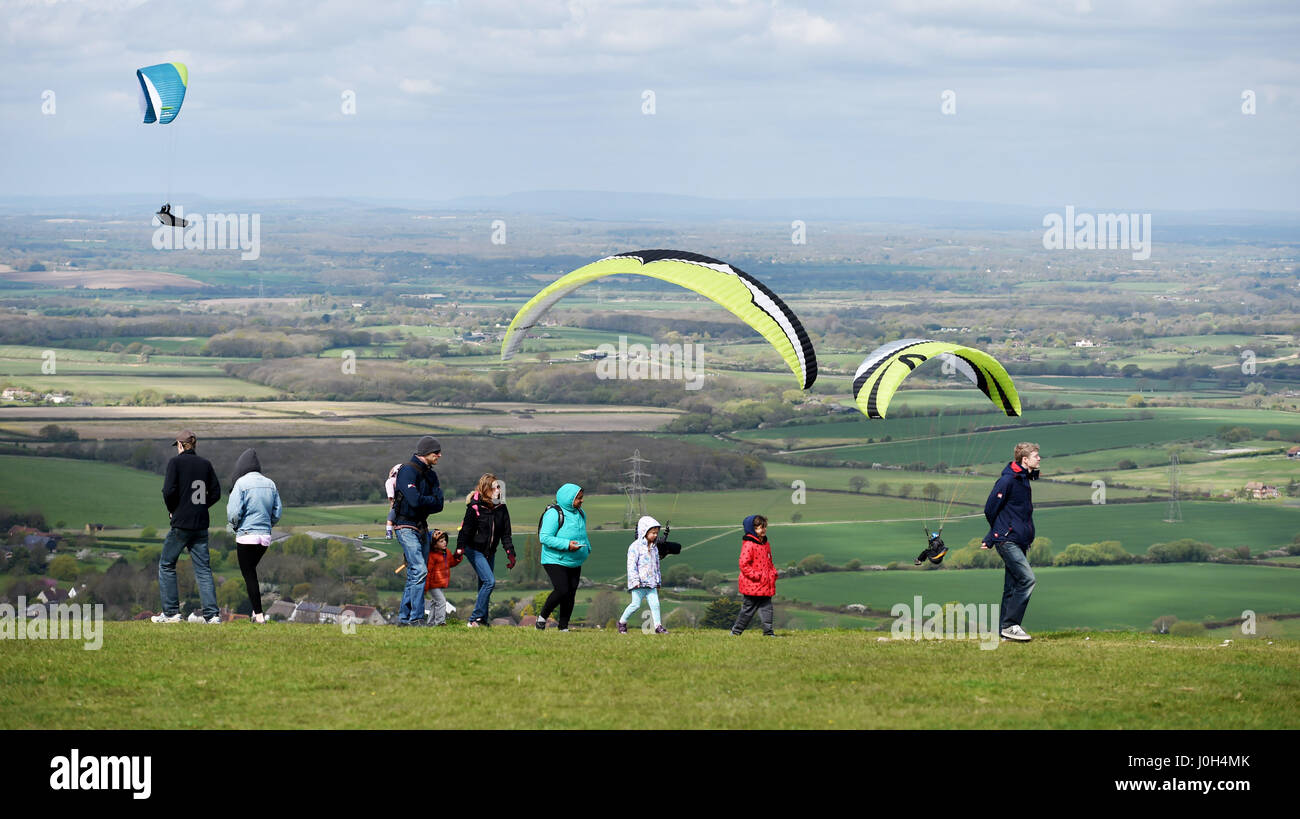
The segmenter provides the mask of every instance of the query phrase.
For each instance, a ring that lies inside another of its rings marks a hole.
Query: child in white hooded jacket
[[[656,542],[660,531],[660,523],[652,517],[643,515],[637,523],[637,539],[629,546],[627,556],[627,583],[632,595],[632,600],[619,619],[618,630],[620,634],[628,633],[627,625],[630,617],[639,610],[643,602],[648,601],[655,628],[655,634],[666,634],[667,630],[662,626],[660,607],[657,590],[661,583],[660,559],[662,546]]]

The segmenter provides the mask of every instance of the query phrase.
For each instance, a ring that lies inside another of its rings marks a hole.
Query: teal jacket
[[[574,508],[573,502],[582,487],[568,482],[556,492],[556,503],[564,512],[563,524],[559,525],[559,516],[555,509],[547,509],[542,518],[538,534],[542,547],[540,563],[577,567],[583,565],[590,553],[590,543],[587,536],[585,512]],[[570,551],[568,547],[571,540],[581,544],[579,549]]]

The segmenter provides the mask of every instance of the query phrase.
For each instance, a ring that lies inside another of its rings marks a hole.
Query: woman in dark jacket
[[[463,553],[476,573],[479,582],[477,599],[467,625],[473,627],[488,625],[490,598],[495,585],[494,568],[497,545],[504,545],[508,560],[507,568],[512,570],[517,559],[513,544],[509,514],[499,489],[496,476],[486,472],[479,480],[476,489],[466,498],[466,511],[457,538],[457,553]]]

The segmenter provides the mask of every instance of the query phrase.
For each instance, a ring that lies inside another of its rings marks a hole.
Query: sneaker
[[[660,625],[655,627],[654,634],[667,634],[668,630],[662,625]]]
[[[476,620],[471,620],[467,622],[467,627],[472,628],[481,627],[482,624]]]
[[[215,615],[210,618],[205,619],[203,622],[210,625],[219,625],[222,623],[221,619],[219,615]]]
[[[619,634],[628,634],[628,626],[626,622],[620,621],[617,625],[617,629]]]
[[[557,630],[560,632],[566,633],[570,631],[571,630],[567,627],[562,627]]]
[[[778,635],[774,632],[766,632],[762,635],[765,637],[778,637]]]
[[[264,613],[254,613],[251,618],[252,622],[258,624],[265,624],[267,621]]]
[[[1000,633],[1002,638],[1009,640],[1020,641],[1029,641],[1033,638],[1024,631],[1020,625],[1012,625],[1012,626],[1002,629]]]
[[[206,618],[202,616],[199,612],[195,611],[190,614],[186,619],[186,621],[191,623],[202,624],[206,622]]]
[[[151,622],[158,623],[177,623],[182,622],[182,617],[179,612],[178,613],[171,615],[162,614],[154,615],[150,618]]]
[[[540,631],[544,631],[546,628],[546,619],[544,618],[538,617],[535,623],[535,628]]]

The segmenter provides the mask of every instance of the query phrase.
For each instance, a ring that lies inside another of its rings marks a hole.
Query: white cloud
[[[398,82],[399,89],[407,94],[422,95],[431,95],[439,93],[441,89],[429,79],[416,79],[404,78]]]

